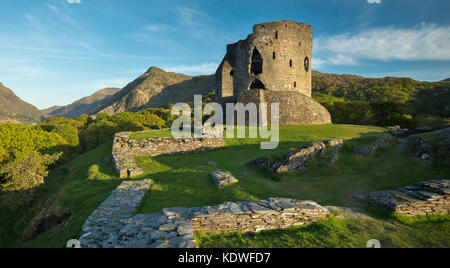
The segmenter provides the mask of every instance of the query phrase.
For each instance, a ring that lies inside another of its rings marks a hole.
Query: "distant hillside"
[[[12,90],[6,87],[0,82],[0,123],[5,122],[11,122],[18,123],[16,122],[27,123],[36,123],[40,122],[42,115],[40,111],[34,106],[18,98]]]
[[[151,67],[148,71],[136,79],[99,106],[94,113],[103,112],[110,114],[127,111],[136,111],[147,108],[168,106],[169,103],[186,102],[192,102],[194,94],[205,94],[215,89],[215,79],[214,75],[204,76],[198,76],[194,77],[182,74],[167,72],[156,67]]]
[[[80,99],[69,105],[65,106],[54,106],[47,109],[41,111],[45,117],[59,117],[76,118],[83,114],[92,114],[100,107],[110,100],[113,95],[121,89],[119,88],[106,88],[101,90],[100,90],[90,96]]]
[[[450,117],[450,82],[445,81],[437,82],[423,82],[414,80],[410,78],[387,77],[383,78],[368,78],[351,75],[342,75],[313,72],[313,96],[318,99],[323,103],[328,97],[333,97],[348,101],[382,102],[389,101],[395,102],[401,104],[404,109],[410,115],[425,114],[448,118]]]

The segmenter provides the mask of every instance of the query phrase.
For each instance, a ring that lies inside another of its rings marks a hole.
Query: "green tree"
[[[3,179],[3,183],[0,187],[2,192],[26,191],[40,186],[44,183],[44,179],[48,174],[48,166],[56,162],[61,157],[61,153],[50,155],[42,155],[35,151],[29,151],[18,158],[0,167],[0,175]]]

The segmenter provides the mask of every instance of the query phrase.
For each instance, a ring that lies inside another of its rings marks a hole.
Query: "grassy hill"
[[[36,123],[40,121],[42,116],[41,112],[34,106],[30,104],[25,102],[15,95],[13,91],[0,83],[0,123],[5,122]]]
[[[265,199],[269,197],[290,197],[315,200],[324,205],[352,206],[373,214],[373,218],[348,220],[334,218],[316,223],[308,227],[266,232],[259,234],[221,234],[211,235],[196,233],[199,247],[239,246],[247,247],[262,246],[287,247],[298,246],[312,247],[323,246],[358,247],[367,238],[381,237],[383,245],[406,247],[410,246],[443,247],[450,246],[448,237],[442,237],[442,233],[450,234],[449,217],[427,217],[410,221],[385,215],[352,199],[353,193],[366,193],[370,191],[391,189],[428,179],[447,178],[450,168],[422,161],[405,148],[396,145],[379,151],[373,156],[363,158],[353,152],[352,147],[370,142],[385,129],[375,127],[343,125],[281,127],[281,142],[278,149],[266,151],[259,150],[259,140],[243,139],[226,139],[226,148],[198,154],[136,158],[137,162],[144,170],[143,178],[152,178],[154,182],[140,209],[141,213],[152,213],[166,207],[185,207],[217,204],[221,202],[254,199]],[[108,143],[71,161],[54,171],[46,180],[46,191],[29,207],[18,210],[11,210],[1,206],[0,247],[64,247],[67,240],[79,237],[84,221],[121,181],[116,176],[111,163],[111,143]],[[326,168],[320,159],[314,162],[311,169],[299,172],[290,172],[277,177],[272,177],[248,165],[249,161],[264,155],[276,156],[290,149],[311,141],[317,141],[331,138],[342,138],[346,140],[346,146],[340,154],[340,160],[334,167]],[[214,160],[220,169],[231,172],[241,181],[238,186],[219,191],[208,175],[214,168],[207,163]],[[32,235],[35,226],[46,215],[68,215],[48,230],[42,229],[43,233]],[[170,131],[165,130],[136,135],[137,139],[169,135]],[[428,235],[422,234],[425,228]]]

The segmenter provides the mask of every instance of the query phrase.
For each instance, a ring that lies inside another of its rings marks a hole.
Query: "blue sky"
[[[157,66],[169,71],[180,72],[193,75],[214,73],[224,54],[226,45],[247,37],[251,33],[253,24],[278,20],[294,20],[312,25],[314,33],[313,69],[323,72],[356,74],[370,77],[407,76],[419,80],[436,81],[450,77],[450,1],[444,0],[214,0],[157,0],[0,0],[0,82],[15,91],[18,96],[40,108],[45,108],[55,105],[65,105],[107,86],[123,87],[152,66]]]

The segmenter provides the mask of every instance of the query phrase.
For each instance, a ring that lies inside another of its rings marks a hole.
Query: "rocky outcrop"
[[[167,155],[193,153],[201,152],[218,148],[224,147],[225,145],[224,139],[216,138],[159,138],[140,140],[129,139],[132,132],[122,132],[115,134],[112,154],[113,158],[113,163],[119,177],[123,178],[139,176],[143,173],[142,169],[137,166],[134,159],[135,156],[150,156]]]
[[[446,124],[448,125],[443,125],[428,127],[423,127],[412,129],[397,129],[393,131],[392,130],[392,135],[398,138],[404,138],[413,135],[424,133],[437,131],[442,129],[449,128],[450,126],[450,125]]]
[[[371,144],[361,147],[356,147],[354,151],[364,156],[373,155],[377,150],[381,148],[385,148],[391,145],[394,141],[394,137],[390,135],[386,134],[383,134]]]
[[[336,153],[339,149],[343,147],[344,142],[340,139],[334,139],[326,141],[308,144],[300,148],[299,150],[291,151],[285,154],[284,161],[276,163],[272,163],[272,159],[265,157],[256,159],[250,163],[250,164],[258,167],[270,173],[280,173],[285,172],[291,170],[301,170],[309,168],[309,161],[315,156],[319,154],[323,154],[329,151],[332,151]],[[335,164],[337,161],[337,155],[335,154],[329,159],[328,164],[331,165]]]
[[[374,192],[370,193],[367,200],[371,204],[392,212],[398,215],[409,216],[422,216],[439,214],[444,215],[450,214],[450,180],[432,180],[395,190]]]
[[[213,172],[211,175],[212,178],[214,183],[220,188],[227,187],[238,183],[239,181],[233,176],[230,173],[221,171],[218,170],[218,171]]]
[[[427,134],[427,138],[423,137],[420,135],[413,135],[408,137],[403,140],[404,143],[411,145],[413,153],[419,157],[423,160],[433,159],[434,160],[442,160],[443,163],[450,164],[450,128],[444,128]]]

